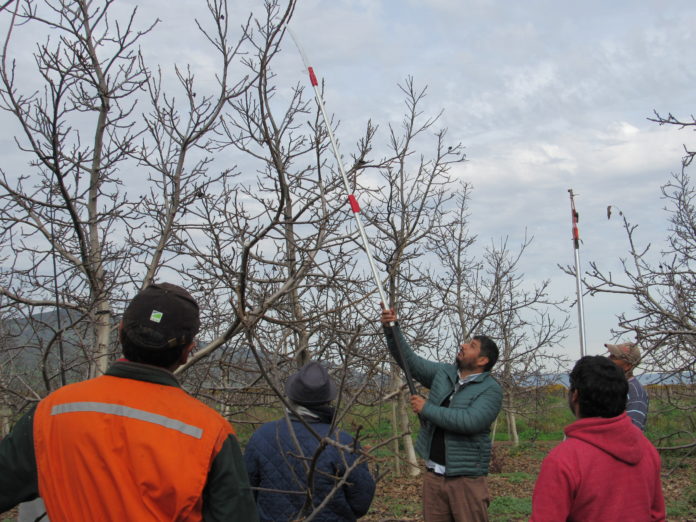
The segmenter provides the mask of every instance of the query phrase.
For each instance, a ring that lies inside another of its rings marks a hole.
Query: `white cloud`
[[[656,242],[665,234],[658,188],[679,165],[683,142],[694,142],[694,134],[658,126],[646,120],[654,109],[687,117],[696,110],[693,97],[696,73],[692,63],[696,44],[696,4],[691,0],[674,0],[668,3],[590,0],[585,2],[462,0],[304,0],[297,5],[292,25],[320,77],[326,80],[327,109],[343,122],[338,133],[344,155],[348,155],[369,118],[381,125],[382,141],[388,121],[399,125],[403,110],[402,97],[395,84],[412,74],[417,84],[431,86],[423,108],[429,115],[445,108],[442,125],[449,128],[448,138],[464,143],[470,161],[455,171],[474,183],[472,225],[481,238],[510,234],[519,240],[526,226],[536,237],[526,268],[530,278],[552,277],[572,293],[574,283],[559,275],[555,265],[571,263],[568,187],[577,191],[584,242],[583,259],[615,260],[625,247],[618,222],[606,220],[606,204],[620,205],[640,226],[641,237]],[[125,1],[114,5],[124,9],[137,5],[144,21],[160,17],[162,24],[143,41],[146,55],[171,70],[172,63],[191,63],[202,80],[212,86],[217,62],[190,21],[207,16],[201,2]],[[288,39],[275,65],[280,89],[278,102],[295,83],[306,84],[304,68],[292,41]],[[231,24],[237,31],[249,8],[261,9],[258,0],[231,2]],[[606,299],[587,308],[608,318],[625,308]],[[31,50],[32,33],[20,33],[16,46]],[[607,321],[587,334],[607,341]],[[8,148],[8,129],[0,142],[1,149]]]
[[[505,90],[512,102],[516,104],[525,103],[534,98],[538,98],[542,94],[549,88],[553,88],[556,84],[556,68],[554,64],[549,62],[541,62],[532,65],[504,72],[504,76],[508,77],[505,81]]]

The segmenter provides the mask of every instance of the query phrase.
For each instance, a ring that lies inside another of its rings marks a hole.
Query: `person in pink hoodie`
[[[631,421],[625,411],[628,385],[623,371],[607,358],[602,356],[585,356],[578,361],[570,374],[569,405],[577,420],[565,428],[566,439],[550,452],[544,460],[534,489],[531,522],[594,521],[665,521],[665,506],[660,477],[660,459],[656,449],[638,428]]]

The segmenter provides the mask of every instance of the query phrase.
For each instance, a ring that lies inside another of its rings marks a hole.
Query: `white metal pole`
[[[574,246],[575,269],[576,277],[577,306],[578,308],[578,325],[580,344],[580,351],[581,357],[586,356],[586,337],[582,285],[580,265],[579,246],[580,238],[577,224],[579,219],[575,206],[573,189],[567,189],[570,195],[572,224],[572,235]]]
[[[342,177],[348,200],[360,234],[364,250],[367,257],[374,281],[377,287],[382,307],[386,309],[388,302],[371,251],[366,231],[361,218],[361,210],[356,197],[352,194],[348,178],[344,169],[338,147],[331,128],[330,120],[327,115],[319,89],[317,79],[313,69],[309,64],[306,56],[296,37],[288,26],[288,31],[299,51],[310,78],[310,82],[313,88],[316,100],[322,115],[339,171]],[[392,329],[399,354],[402,360],[406,381],[411,394],[415,395],[416,391],[409,368],[404,359],[401,347],[395,332]],[[390,327],[395,327],[394,323],[390,323]]]
[[[361,238],[364,250],[367,256],[372,274],[379,293],[382,304],[386,307],[388,302],[376,267],[374,262],[365,228],[362,222],[361,215],[361,210],[356,197],[352,194],[348,179],[344,169],[338,147],[331,128],[330,121],[326,113],[322,98],[318,86],[318,82],[313,69],[309,64],[304,52],[293,32],[288,27],[288,31],[295,43],[301,55],[304,64],[309,74],[310,82],[314,91],[315,97],[323,117],[334,155],[336,159],[337,166],[341,175],[351,208],[356,221]]]

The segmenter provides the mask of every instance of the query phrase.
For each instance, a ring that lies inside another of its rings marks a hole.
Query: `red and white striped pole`
[[[364,250],[368,260],[374,281],[377,287],[382,307],[386,308],[388,302],[371,251],[366,231],[361,218],[361,209],[356,197],[351,191],[349,181],[344,169],[338,147],[331,128],[330,120],[327,115],[319,89],[319,83],[315,74],[313,67],[309,65],[307,58],[295,35],[288,27],[288,31],[299,51],[309,75],[310,82],[314,91],[315,98],[322,114],[335,158],[337,166],[342,177],[345,189],[348,196],[348,201],[359,230]],[[403,359],[403,354],[395,334],[394,336],[402,361],[407,384],[412,395],[417,393],[408,367]]]
[[[571,205],[572,231],[572,237],[574,245],[575,268],[576,276],[576,285],[578,312],[578,316],[579,326],[578,324],[580,342],[581,358],[586,354],[586,341],[584,312],[581,275],[580,270],[579,243],[580,239],[578,227],[579,216],[575,206],[573,189],[568,189]]]

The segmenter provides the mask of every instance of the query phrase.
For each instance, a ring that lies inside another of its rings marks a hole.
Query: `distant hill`
[[[670,373],[650,373],[638,375],[636,376],[639,382],[644,386],[651,385],[670,385],[681,384],[688,385],[696,383],[696,375],[690,372],[681,372],[676,374]]]
[[[696,375],[690,372],[681,372],[677,373],[645,373],[635,376],[643,386],[654,385],[669,385],[682,384],[687,385],[696,383]],[[522,381],[521,386],[530,387],[558,384],[569,387],[569,378],[568,373],[560,373],[556,374],[547,374],[531,377]]]

